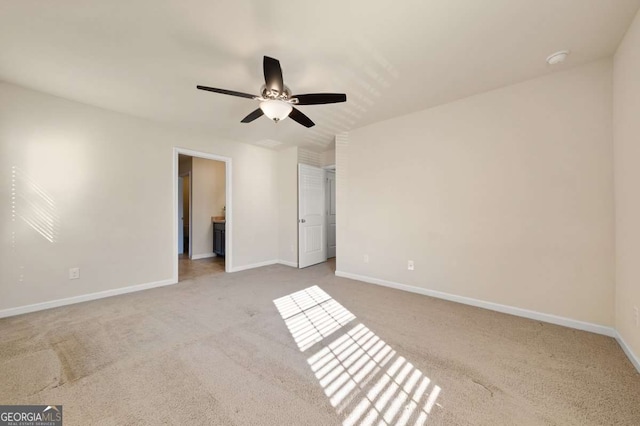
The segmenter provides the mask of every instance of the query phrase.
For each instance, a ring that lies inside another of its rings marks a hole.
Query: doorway
[[[332,169],[325,169],[326,180],[325,197],[325,206],[327,227],[326,225],[327,255],[328,258],[336,258],[336,192],[335,167]]]
[[[232,187],[231,158],[180,148],[174,148],[173,174],[174,190],[174,236],[173,240],[174,260],[174,278],[176,282],[217,272],[229,272],[232,267]],[[223,239],[218,238],[217,248],[214,229],[223,232]]]
[[[179,222],[178,227],[178,254],[187,256],[190,254],[189,245],[190,229],[191,191],[191,171],[180,173],[178,180],[178,218]]]
[[[330,166],[323,168],[316,167],[304,164],[298,164],[298,267],[302,268],[324,262],[336,256],[336,203],[335,166]]]

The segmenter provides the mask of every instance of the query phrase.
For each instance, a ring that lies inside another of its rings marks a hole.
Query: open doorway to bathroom
[[[189,244],[191,200],[191,172],[189,167],[189,171],[180,173],[178,180],[178,215],[179,219],[178,230],[178,254],[188,257],[190,252],[189,248]],[[190,160],[190,157],[180,155],[179,159],[180,171],[187,166],[183,164]]]
[[[231,198],[230,171],[230,159],[210,154],[176,148],[174,162],[175,176],[175,216],[176,220],[175,239],[176,263],[174,269],[177,282],[197,278],[201,276],[222,273],[230,269],[231,240],[230,225]]]

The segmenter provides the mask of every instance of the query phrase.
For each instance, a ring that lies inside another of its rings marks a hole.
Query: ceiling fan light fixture
[[[289,103],[279,100],[265,100],[260,103],[260,108],[267,117],[273,121],[277,122],[287,117],[291,112],[293,108]]]
[[[312,93],[292,95],[288,87],[284,85],[281,66],[278,60],[264,55],[263,60],[263,67],[265,82],[260,91],[261,95],[257,96],[246,93],[230,90],[198,85],[196,89],[260,101],[259,107],[242,119],[240,123],[250,123],[264,115],[276,123],[287,117],[308,129],[316,124],[302,112],[293,106],[306,105],[316,105],[346,102],[346,94],[340,93]]]

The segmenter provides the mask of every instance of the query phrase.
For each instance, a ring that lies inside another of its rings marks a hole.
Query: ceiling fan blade
[[[313,94],[307,94],[295,95],[291,97],[298,99],[298,105],[309,105],[326,104],[346,102],[346,94],[332,93],[317,93]]]
[[[300,111],[294,107],[289,115],[289,119],[290,118],[302,125],[308,128],[312,127],[316,124],[304,114]]]
[[[249,123],[260,117],[264,114],[262,110],[259,108],[249,114],[243,119],[240,121],[243,123]]]
[[[245,93],[229,90],[197,85],[197,89],[223,94],[240,97],[251,99],[255,99],[258,98],[257,96]]]
[[[282,93],[284,89],[284,85],[283,81],[282,70],[280,64],[278,60],[264,55],[263,63],[263,67],[266,87],[268,91],[269,90],[277,91],[278,93]]]

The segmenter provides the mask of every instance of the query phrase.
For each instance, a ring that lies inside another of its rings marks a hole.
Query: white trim
[[[639,373],[640,373],[640,358],[634,354],[629,345],[625,342],[620,333],[617,330],[615,333],[615,338],[618,343],[623,350],[626,355]]]
[[[287,266],[297,268],[298,264],[296,262],[292,262],[279,259],[270,260],[241,266],[232,268],[229,272],[238,272],[251,269],[277,264],[281,264]]]
[[[195,255],[194,254],[191,258],[191,260],[197,260],[202,259],[215,257],[217,256],[215,253],[211,252],[212,253],[207,253]]]
[[[270,260],[262,262],[235,267],[228,272],[236,272],[267,266],[279,263],[279,261],[274,259],[275,260]]]
[[[504,313],[545,322],[612,337],[616,337],[616,330],[610,327],[539,312],[495,303],[452,294],[423,288],[350,273],[340,271],[336,271],[335,275],[341,277],[348,278],[369,283],[433,297]]]
[[[178,241],[177,219],[178,213],[177,188],[178,166],[178,158],[179,154],[218,161],[225,162],[225,258],[225,272],[233,272],[232,261],[233,249],[232,244],[233,240],[232,235],[233,228],[232,177],[232,158],[183,148],[173,147],[173,169],[172,173],[173,189],[173,256],[174,260],[173,267],[173,278],[177,283],[178,279]],[[191,256],[191,247],[192,239],[190,234],[190,259],[196,258]],[[191,229],[192,221],[190,221],[190,231]],[[190,179],[191,186],[193,179]]]
[[[170,279],[141,284],[82,295],[34,304],[0,310],[0,318],[8,317],[59,307],[88,301],[105,298],[128,293],[136,292],[153,288],[176,284],[178,282],[171,279]]]

